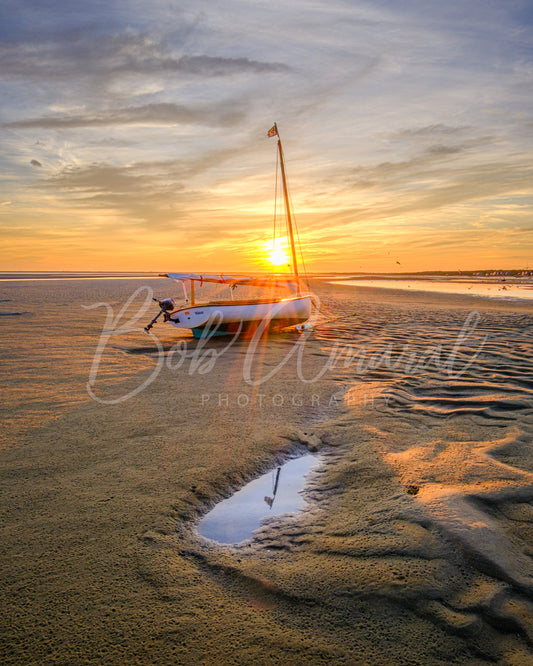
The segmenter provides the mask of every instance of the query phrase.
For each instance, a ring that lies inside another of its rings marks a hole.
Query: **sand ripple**
[[[354,383],[345,395],[345,402],[373,435],[373,441],[385,461],[396,473],[404,488],[415,488],[416,500],[434,527],[445,535],[479,572],[499,582],[483,599],[475,595],[476,603],[467,607],[457,598],[448,601],[451,611],[481,613],[488,623],[498,623],[522,634],[532,642],[533,598],[533,474],[530,451],[533,429],[533,383],[531,370],[533,318],[522,313],[488,311],[475,314],[465,336],[464,322],[473,315],[466,310],[456,311],[443,318],[443,312],[429,309],[415,313],[398,310],[389,322],[385,311],[379,323],[370,329],[361,315],[361,329],[356,324],[357,319],[335,323],[336,337],[366,347],[365,359],[376,358],[376,366],[337,363],[338,372],[346,381],[352,373]],[[324,343],[330,350],[333,336],[330,329],[324,336]],[[369,412],[368,393],[375,395]]]

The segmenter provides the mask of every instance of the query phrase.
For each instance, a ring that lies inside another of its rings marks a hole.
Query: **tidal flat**
[[[0,472],[2,635],[0,657],[4,664],[521,664],[533,663],[533,405],[533,304],[339,285],[313,281],[322,308],[310,332],[273,334],[258,341],[196,341],[158,324],[151,339],[141,329],[151,317],[134,299],[119,320],[119,311],[140,286],[160,291],[164,280],[121,279],[0,284],[3,310],[21,315],[0,317],[3,370],[3,429]],[[222,546],[200,536],[195,529],[203,515],[248,482],[305,450],[318,454],[321,462],[306,483],[304,509],[267,520],[251,541]],[[103,329],[108,305],[115,315],[114,333]]]

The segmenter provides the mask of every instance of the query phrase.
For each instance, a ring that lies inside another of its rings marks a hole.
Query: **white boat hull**
[[[211,302],[177,310],[168,314],[168,322],[179,328],[191,329],[196,334],[200,332],[207,326],[211,330],[223,333],[234,333],[241,329],[257,328],[264,323],[264,328],[282,328],[303,323],[311,316],[312,300],[310,295],[305,295],[276,300]]]

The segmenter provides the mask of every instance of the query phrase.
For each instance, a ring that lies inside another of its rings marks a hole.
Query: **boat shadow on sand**
[[[166,354],[179,353],[193,353],[202,349],[211,349],[219,351],[233,347],[237,349],[248,349],[254,338],[253,331],[250,335],[243,334],[232,336],[209,336],[198,338],[187,335],[176,337],[170,341],[159,342],[159,344],[124,346],[116,345],[114,348],[127,354],[157,356],[162,353]],[[273,344],[283,344],[288,343],[293,344],[301,339],[301,333],[293,329],[280,331],[268,330],[260,334],[261,340]]]

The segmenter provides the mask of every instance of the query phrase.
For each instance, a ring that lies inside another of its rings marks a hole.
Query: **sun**
[[[290,259],[286,251],[283,248],[277,247],[272,249],[269,254],[268,259],[271,264],[275,266],[279,266],[286,265],[290,263]]]
[[[269,269],[275,268],[283,271],[286,267],[290,267],[291,263],[291,257],[289,253],[289,239],[286,237],[279,236],[274,239],[262,242],[262,246],[258,258],[264,269],[271,268]]]

